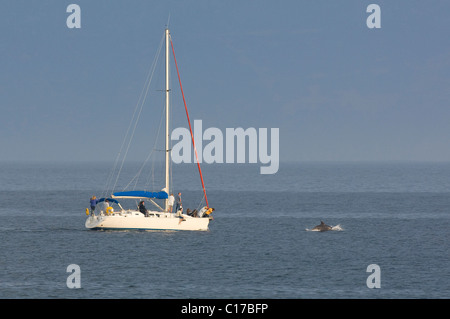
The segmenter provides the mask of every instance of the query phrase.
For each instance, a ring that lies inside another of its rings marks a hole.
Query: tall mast
[[[166,86],[165,90],[166,94],[166,120],[165,143],[165,187],[168,194],[170,196],[169,181],[169,168],[170,160],[169,137],[170,139],[169,132],[169,93],[170,89],[169,84],[169,48],[170,36],[169,29],[165,29],[165,40],[166,44],[165,51],[165,68]],[[168,199],[166,199],[165,204],[165,209],[167,212],[168,206]]]

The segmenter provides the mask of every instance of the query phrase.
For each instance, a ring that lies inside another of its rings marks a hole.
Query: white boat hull
[[[201,218],[182,215],[183,218],[176,217],[175,214],[169,213],[150,212],[150,216],[146,217],[141,213],[137,211],[123,211],[125,212],[116,213],[109,215],[89,216],[85,223],[86,228],[91,229],[125,229],[148,230],[179,230],[202,231],[208,231],[209,218]]]

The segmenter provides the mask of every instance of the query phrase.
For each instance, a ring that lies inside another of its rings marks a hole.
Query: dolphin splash
[[[319,225],[316,226],[311,229],[307,229],[305,230],[312,231],[321,231],[319,232],[334,230],[341,230],[343,229],[339,226],[341,225],[331,226],[325,224],[322,220]]]
[[[332,227],[328,225],[327,225],[322,221],[321,220],[320,225],[315,226],[312,230],[321,231],[327,231],[332,229]]]

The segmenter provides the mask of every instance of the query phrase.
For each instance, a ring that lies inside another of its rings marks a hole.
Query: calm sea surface
[[[259,165],[203,165],[209,204],[216,209],[209,232],[126,231],[96,231],[84,229],[85,211],[92,195],[102,196],[113,164],[87,163],[0,163],[0,298],[450,298],[450,164],[440,163],[312,163],[282,164],[276,175],[259,175]],[[193,165],[174,166],[174,192],[182,191],[184,208],[197,208],[202,198],[200,181]],[[65,283],[70,274],[66,268],[72,264],[79,265],[81,272],[81,289],[69,289]],[[373,263],[380,267],[380,288],[371,289],[365,284],[369,275],[366,268]],[[135,175],[138,164],[123,169],[117,188],[123,187]],[[341,231],[317,232],[307,231],[321,221],[331,225],[340,225]],[[144,179],[153,183],[153,173],[148,172]]]

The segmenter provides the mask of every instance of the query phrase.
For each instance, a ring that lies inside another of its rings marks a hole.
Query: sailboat
[[[120,229],[157,230],[174,230],[207,231],[209,228],[209,223],[212,218],[211,214],[214,209],[209,207],[206,195],[206,192],[199,162],[197,162],[205,199],[207,205],[198,210],[198,214],[194,215],[187,214],[183,212],[183,208],[175,212],[169,209],[170,175],[170,167],[169,124],[169,96],[170,87],[169,74],[169,54],[171,46],[187,116],[193,145],[196,154],[194,138],[192,131],[181,82],[172,41],[168,27],[165,31],[165,151],[165,186],[160,191],[154,192],[143,190],[138,190],[115,192],[107,197],[100,198],[98,206],[103,203],[104,208],[91,211],[86,209],[87,218],[84,226],[89,229]],[[119,201],[122,199],[134,199],[135,203],[145,201],[153,204],[156,209],[143,212],[139,208],[135,206],[131,209],[124,209]],[[115,204],[120,208],[115,210],[110,204]],[[163,204],[159,205],[156,200],[162,200]]]

